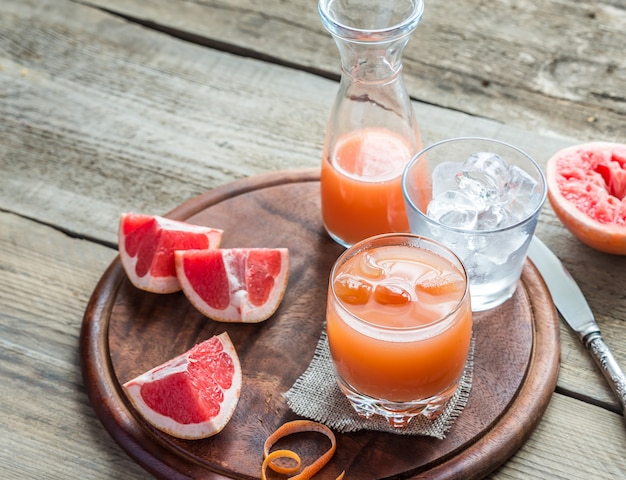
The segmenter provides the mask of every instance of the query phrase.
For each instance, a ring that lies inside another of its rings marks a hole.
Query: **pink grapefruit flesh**
[[[176,270],[183,292],[192,304],[204,315],[216,321],[232,322],[257,323],[266,320],[275,312],[281,302],[287,286],[289,271],[289,257],[287,248],[233,248],[229,249],[176,251],[175,256]]]
[[[147,291],[157,293],[170,293],[179,291],[181,287],[176,274],[174,256],[174,250],[218,248],[222,237],[222,230],[209,227],[195,225],[158,216],[130,213],[125,213],[121,215],[118,232],[118,247],[122,264],[130,281],[138,288]]]
[[[146,421],[158,429],[176,437],[190,440],[206,438],[219,433],[232,417],[239,399],[242,383],[242,372],[236,351],[227,333],[222,333],[196,345],[186,352],[152,369],[125,383],[123,387],[133,405]]]
[[[563,149],[550,158],[547,163],[546,175],[548,186],[548,198],[557,216],[570,232],[585,244],[600,251],[613,254],[626,255],[626,145],[606,142],[593,142]]]

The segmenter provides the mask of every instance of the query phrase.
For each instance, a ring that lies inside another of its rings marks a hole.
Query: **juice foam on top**
[[[465,284],[462,273],[446,259],[430,252],[406,246],[386,246],[367,252],[363,252],[348,260],[341,268],[334,282],[335,292],[347,310],[367,322],[381,326],[401,328],[420,326],[429,324],[447,315],[457,306],[465,291]]]
[[[369,128],[349,133],[340,138],[331,157],[331,164],[342,174],[363,181],[388,181],[401,175],[404,168],[411,156],[411,147],[404,138],[393,132],[382,129]]]

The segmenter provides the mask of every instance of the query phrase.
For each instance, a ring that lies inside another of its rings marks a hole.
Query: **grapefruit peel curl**
[[[298,473],[288,479],[292,480],[308,480],[324,467],[332,457],[336,450],[336,438],[332,431],[324,425],[319,423],[307,420],[295,420],[282,425],[271,435],[266,440],[264,446],[264,460],[261,469],[261,480],[267,480],[266,472],[269,467],[274,472],[288,475]],[[279,440],[289,435],[301,432],[317,432],[327,436],[331,443],[330,448],[314,462],[301,470],[302,463],[298,454],[290,450],[284,449],[274,451],[270,453],[271,447]],[[294,466],[281,466],[274,461],[279,458],[287,458],[295,462]],[[346,472],[342,472],[335,480],[342,480]]]

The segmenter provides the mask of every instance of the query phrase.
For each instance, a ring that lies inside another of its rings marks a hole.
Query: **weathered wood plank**
[[[103,479],[111,478],[146,479],[151,477],[127,456],[106,432],[96,417],[83,389],[77,361],[70,364],[58,361],[52,356],[72,352],[52,350],[47,355],[40,355],[9,343],[2,339],[0,351],[0,377],[3,383],[2,390],[3,420],[0,427],[3,447],[0,451],[0,476],[5,479],[32,478],[62,478]]]
[[[487,478],[492,480],[499,479],[537,479],[542,478],[555,480],[622,479],[626,470],[626,460],[622,453],[626,447],[626,432],[622,417],[561,395],[555,394],[541,422],[525,444],[512,459]]]
[[[78,359],[78,337],[86,302],[101,273],[116,254],[114,250],[86,241],[72,238],[49,227],[6,213],[0,213],[0,365],[2,411],[0,426],[0,478],[65,478],[70,470],[72,477],[90,479],[119,478],[148,478],[147,474],[129,459],[105,431],[93,411],[84,389]]]
[[[162,214],[211,187],[242,177],[272,170],[317,166],[320,158],[326,119],[336,84],[316,76],[195,46],[129,23],[111,15],[70,2],[24,2],[12,0],[3,4],[3,34],[0,38],[0,83],[3,93],[0,128],[0,208],[53,225],[79,236],[115,244],[118,214],[128,210]],[[626,348],[618,343],[626,316],[621,288],[626,259],[600,254],[581,245],[566,232],[547,205],[537,233],[560,254],[589,297],[604,333],[621,363],[626,365]],[[541,163],[569,142],[416,102],[419,117],[428,119],[422,130],[427,143],[456,134],[474,134],[506,139],[532,153]],[[564,329],[562,387],[617,405],[601,376],[573,338]],[[34,17],[36,9],[45,10]]]
[[[114,245],[118,214],[126,209],[163,214],[186,199],[221,183],[267,171],[318,165],[327,114],[337,83],[311,74],[190,45],[72,1],[7,0],[2,7],[0,43],[0,275],[0,328],[3,417],[0,436],[9,448],[0,448],[0,478],[65,477],[68,462],[74,476],[82,478],[149,478],[112,441],[93,414],[81,385],[78,363],[77,337],[88,295],[116,251],[61,232]],[[437,2],[449,14],[427,17],[411,44],[432,45],[417,62],[407,51],[409,85],[416,98],[473,114],[456,113],[422,103],[415,103],[426,143],[455,134],[479,134],[506,139],[528,150],[543,164],[550,154],[571,142],[623,133],[623,40],[624,4],[617,1],[591,4],[546,2],[539,11],[529,2],[479,6],[468,17],[459,4]],[[127,3],[127,13],[198,35],[220,47],[249,52],[302,68],[337,74],[337,51],[319,23],[314,4],[295,7],[288,3],[241,4],[235,16],[218,6],[156,1]],[[490,478],[622,478],[624,469],[625,430],[612,412],[557,394],[539,427],[519,453]],[[626,259],[595,253],[573,240],[546,206],[538,233],[559,253],[590,298],[606,338],[621,363],[626,365],[626,349],[621,340],[625,318],[622,287]],[[615,402],[589,357],[564,327],[559,388],[615,406]],[[508,20],[488,34],[477,29],[491,15],[510,16],[513,11],[526,20],[521,30]],[[476,63],[476,55],[494,59],[501,68],[490,70]],[[436,45],[461,47],[447,58]],[[520,40],[528,31],[543,33],[531,42]],[[287,58],[286,42],[301,53]],[[121,10],[123,2],[108,1],[102,5]],[[544,132],[567,136],[570,140],[542,137]],[[145,15],[136,13],[139,5],[156,9]],[[563,35],[565,25],[574,25],[575,36]],[[536,47],[527,57],[522,44]],[[463,34],[459,21],[471,29]],[[560,27],[536,29],[537,24]]]
[[[107,240],[113,242],[115,218],[125,209],[164,213],[188,198],[230,180],[266,171],[318,165],[327,113],[331,100],[326,93],[335,84],[327,80],[308,82],[310,75],[267,65],[187,44],[133,25],[107,14],[69,2],[20,2],[12,0],[3,4],[3,34],[0,39],[0,84],[3,92],[0,156],[3,205],[27,216],[51,215],[47,220],[85,235],[102,236],[101,226],[105,226]],[[62,212],[67,212],[67,218],[54,218]]]
[[[49,221],[81,234],[115,241],[116,218],[126,208],[161,214],[202,191],[234,179],[266,171],[319,165],[327,116],[337,87],[336,83],[308,74],[195,46],[129,23],[110,15],[69,2],[6,2],[3,14],[4,34],[0,39],[0,77],[5,92],[0,130],[6,140],[0,144],[4,205],[32,218],[46,211]],[[480,134],[511,140],[542,160],[568,143],[416,102],[419,117],[427,119],[422,129],[425,144],[451,135]],[[45,12],[33,19],[34,4]],[[54,217],[66,212],[66,218]]]
[[[0,341],[1,345],[0,374],[2,381],[3,420],[0,424],[0,439],[11,448],[0,448],[0,478],[60,478],[66,476],[69,464],[74,478],[99,479],[117,478],[144,479],[151,478],[118,448],[94,416],[82,386],[78,362],[77,341],[83,310],[89,293],[103,270],[116,253],[112,250],[87,241],[75,239],[44,225],[8,213],[0,213],[0,268],[3,272],[0,288]],[[622,454],[626,446],[626,431],[616,414],[574,399],[555,394],[539,426],[519,452],[489,479],[561,478],[585,480],[589,478],[619,479],[626,468],[626,458]]]
[[[585,3],[574,0],[516,1],[479,2],[445,0],[425,3],[425,14],[405,52],[405,78],[410,92],[417,100],[514,125],[544,134],[563,136],[581,141],[608,139],[623,141],[626,124],[626,58],[623,53],[626,42],[626,4],[620,0]],[[239,0],[227,2],[179,0],[174,8],[169,0],[92,0],[88,3],[161,27],[171,29],[196,41],[237,52],[339,76],[339,61],[336,47],[319,20],[316,1],[301,2]]]

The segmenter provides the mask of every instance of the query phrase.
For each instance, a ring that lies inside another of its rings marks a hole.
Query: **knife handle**
[[[623,414],[626,419],[626,377],[612,354],[608,346],[602,338],[600,332],[592,332],[586,338],[584,343],[593,355],[593,357],[616,396],[619,402]]]

